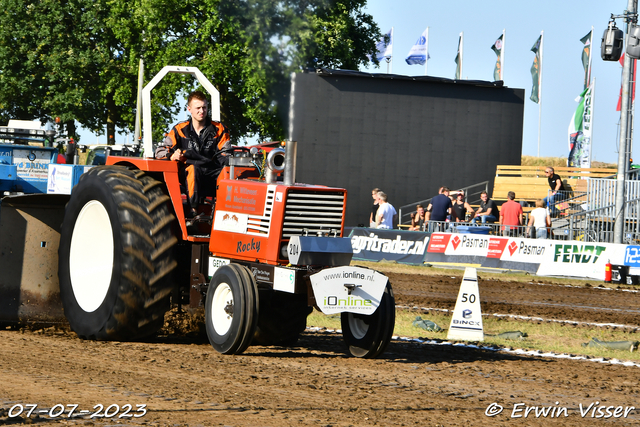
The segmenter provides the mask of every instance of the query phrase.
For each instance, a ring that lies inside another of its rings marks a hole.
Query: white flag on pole
[[[430,57],[427,46],[428,28],[424,31],[416,42],[412,47],[407,56],[404,60],[410,65],[424,65]]]
[[[389,32],[384,35],[376,45],[377,51],[376,58],[377,56],[378,61],[382,61],[384,59],[389,59],[392,57],[393,37],[393,27]],[[388,42],[384,39],[388,37]]]

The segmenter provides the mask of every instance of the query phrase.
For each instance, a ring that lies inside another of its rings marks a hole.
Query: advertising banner
[[[580,94],[578,107],[573,115],[568,128],[569,153],[568,160],[568,166],[573,167],[582,167],[587,168],[591,167],[591,139],[592,135],[593,87],[595,83],[594,82]]]
[[[586,277],[600,280],[604,280],[605,274],[605,264],[608,262],[619,265],[624,264],[626,245],[593,242],[587,243],[576,241],[553,241],[552,250],[545,253],[545,259],[541,264],[537,272],[538,275],[552,276],[563,276]]]
[[[515,238],[461,233],[428,233],[393,230],[381,230],[365,228],[353,228],[350,237],[355,259],[374,261],[386,260],[418,265],[425,263],[436,264],[465,265],[471,267],[479,267],[525,271],[541,276],[558,276],[588,278],[604,280],[605,264],[609,262],[614,265],[624,265],[633,269],[634,274],[640,273],[640,246],[605,243],[591,243],[542,239]]]
[[[374,313],[381,301],[388,280],[386,276],[373,270],[351,266],[343,266],[325,269],[310,276],[316,302],[321,311],[325,314],[329,315],[344,312],[349,312],[370,315]]]
[[[546,254],[552,251],[553,241],[544,239],[510,238],[496,237],[492,237],[489,243],[489,248],[487,257],[482,264],[483,267],[488,267],[535,272],[537,271],[539,266],[544,260]]]
[[[424,260],[429,263],[458,263],[480,266],[486,258],[488,253],[490,239],[490,235],[464,234],[436,233],[432,233]]]
[[[425,249],[429,240],[429,233],[413,231],[389,230],[366,228],[353,228],[349,236],[350,237],[353,250],[353,259],[376,261],[386,260],[412,264],[422,264],[424,255]]]
[[[628,245],[630,246],[626,246],[624,258],[624,265],[631,267],[640,268],[640,246],[632,245]]]

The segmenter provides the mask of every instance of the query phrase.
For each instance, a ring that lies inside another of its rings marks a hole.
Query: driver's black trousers
[[[183,169],[180,178],[181,183],[184,183],[190,206],[192,210],[196,210],[204,198],[211,197],[215,200],[217,185],[217,179],[222,169],[218,168],[214,169],[202,167],[198,165],[190,164]]]

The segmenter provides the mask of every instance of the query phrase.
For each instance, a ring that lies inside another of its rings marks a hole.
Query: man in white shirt
[[[392,205],[387,202],[387,194],[382,191],[378,193],[378,197],[379,205],[376,216],[376,228],[383,229],[392,229],[394,224],[397,220],[397,211]]]

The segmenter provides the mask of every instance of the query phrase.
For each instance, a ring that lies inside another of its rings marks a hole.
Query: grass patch
[[[561,353],[594,357],[615,358],[627,360],[640,361],[640,353],[636,351],[613,350],[582,346],[594,337],[601,341],[640,341],[640,334],[638,329],[633,329],[609,327],[600,327],[553,322],[529,321],[490,316],[483,316],[483,324],[485,336],[484,345],[494,345],[500,347],[520,348],[526,350]],[[451,318],[448,312],[398,309],[396,313],[396,319],[394,335],[413,338],[441,340],[446,340],[447,332]],[[341,329],[340,320],[340,315],[327,316],[318,311],[314,310],[307,320],[307,325],[332,329]],[[444,330],[440,332],[430,332],[411,325],[417,316],[433,321]],[[528,335],[520,340],[507,340],[489,336],[512,331],[520,331]]]
[[[555,167],[567,167],[567,157],[544,157],[530,156],[522,155],[521,158],[521,166],[542,166],[544,167],[548,166]],[[617,168],[617,164],[613,163],[609,163],[597,161],[592,161],[591,168]]]

